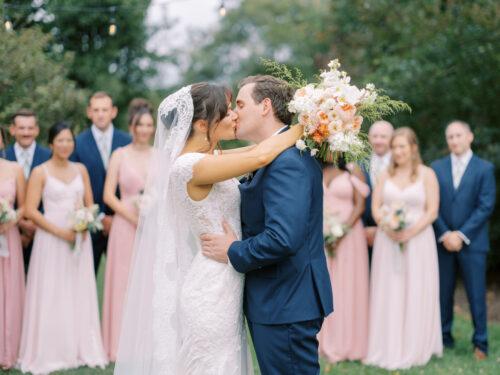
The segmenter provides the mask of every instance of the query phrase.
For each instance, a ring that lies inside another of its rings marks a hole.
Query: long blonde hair
[[[395,138],[403,136],[408,142],[412,150],[412,172],[410,177],[412,182],[416,181],[418,175],[419,167],[422,163],[421,154],[420,156],[418,141],[417,137],[415,133],[411,128],[407,127],[402,127],[395,130],[392,136],[390,143],[391,149]],[[395,174],[397,166],[398,167],[392,156],[388,171],[389,174],[392,178]]]

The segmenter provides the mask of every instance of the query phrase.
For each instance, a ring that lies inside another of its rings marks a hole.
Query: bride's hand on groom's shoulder
[[[228,258],[227,254],[230,246],[233,242],[237,240],[237,237],[234,231],[229,224],[224,220],[222,224],[224,230],[224,234],[203,234],[200,236],[203,255],[211,259],[221,263],[228,263]]]

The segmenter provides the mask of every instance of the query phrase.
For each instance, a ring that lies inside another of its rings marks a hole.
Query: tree
[[[104,90],[110,93],[119,108],[125,108],[134,96],[146,96],[148,92],[146,81],[155,74],[154,63],[157,59],[156,54],[146,51],[146,44],[151,30],[147,29],[144,23],[150,0],[91,0],[83,2],[78,0],[56,0],[35,2],[29,1],[6,1],[9,16],[17,30],[36,26],[46,33],[52,35],[46,46],[46,53],[57,61],[63,62],[65,53],[72,52],[73,58],[68,66],[68,78],[76,82],[78,87],[93,91]],[[116,34],[110,35],[110,29],[112,24],[116,26]]]
[[[10,124],[11,116],[19,109],[24,107],[36,111],[42,131],[42,140],[48,127],[57,121],[64,120],[69,120],[78,128],[84,126],[85,116],[85,104],[88,93],[84,90],[78,88],[75,82],[70,80],[66,77],[73,58],[71,54],[67,53],[63,54],[60,62],[56,62],[49,58],[44,51],[50,43],[50,35],[46,35],[36,28],[27,29],[18,33],[6,32],[2,27],[0,34],[0,124],[5,125]]]

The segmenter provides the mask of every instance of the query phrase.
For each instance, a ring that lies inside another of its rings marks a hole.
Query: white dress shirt
[[[451,154],[452,169],[453,185],[456,190],[459,186],[466,169],[473,155],[473,151],[469,149],[468,151],[461,155]]]
[[[98,147],[105,169],[107,169],[111,153],[112,147],[113,131],[115,130],[112,123],[103,133],[98,127],[93,124],[91,128],[92,133]]]
[[[453,184],[455,191],[459,186],[464,174],[467,167],[473,155],[473,151],[469,149],[468,151],[461,155],[451,154],[452,172]],[[470,241],[468,237],[460,231],[456,232],[466,245],[470,245]],[[438,242],[443,242],[444,238],[450,231],[446,231],[438,240]]]
[[[36,147],[36,142],[33,142],[28,148],[24,148],[16,142],[14,145],[14,150],[17,161],[22,167],[25,178],[26,180],[29,177]]]
[[[380,156],[375,153],[372,154],[370,162],[370,181],[373,189],[377,182],[379,175],[386,170],[389,166],[391,159],[391,153],[387,152],[384,156]]]

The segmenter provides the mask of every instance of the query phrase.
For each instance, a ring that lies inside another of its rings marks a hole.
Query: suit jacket
[[[372,213],[372,207],[371,209],[372,199],[373,187],[371,183],[371,179],[369,171],[367,165],[363,164],[361,166],[366,182],[371,190],[365,199],[365,209],[362,216],[362,220],[365,227],[370,226],[377,226],[373,218]]]
[[[294,147],[285,151],[268,166],[257,171],[253,179],[240,184],[241,200],[241,213],[243,240],[234,242],[230,247],[228,256],[233,267],[239,272],[246,274],[244,301],[244,307],[247,318],[253,322],[263,324],[283,324],[315,319],[326,316],[333,311],[332,289],[325,259],[323,235],[323,197],[322,172],[319,163],[307,153],[302,154]]]
[[[30,173],[35,167],[47,161],[51,158],[51,151],[47,148],[42,146],[37,143],[35,149],[32,162],[30,169]],[[13,144],[7,148],[6,153],[6,159],[8,160],[18,162],[15,154],[15,150]]]
[[[87,129],[76,137],[76,145],[75,150],[71,158],[72,161],[79,162],[85,165],[89,173],[93,195],[94,202],[99,205],[101,212],[108,214],[112,213],[110,209],[105,206],[103,199],[103,193],[106,174],[106,170],[104,165],[96,142],[90,129]],[[131,141],[131,138],[129,134],[115,128],[113,131],[112,148],[111,153],[118,148],[128,145]]]
[[[446,231],[461,231],[470,241],[470,245],[464,244],[464,250],[483,252],[487,252],[490,246],[489,239],[488,222],[495,205],[496,190],[493,164],[473,155],[464,173],[458,188],[454,189],[453,183],[451,155],[433,162],[431,166],[437,175],[440,188],[440,202],[439,215],[434,224],[435,233],[438,240]]]

